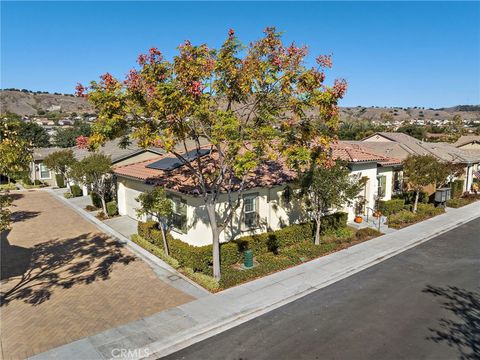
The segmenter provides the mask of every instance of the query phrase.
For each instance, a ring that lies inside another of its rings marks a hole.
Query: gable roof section
[[[470,143],[480,143],[480,135],[464,135],[460,137],[453,145],[457,147],[460,147]]]

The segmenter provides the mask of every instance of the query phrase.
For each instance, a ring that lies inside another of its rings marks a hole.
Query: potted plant
[[[364,210],[365,200],[363,197],[358,197],[360,198],[356,201],[355,208],[355,215],[354,222],[357,223],[362,223],[363,219],[362,216],[361,216]]]

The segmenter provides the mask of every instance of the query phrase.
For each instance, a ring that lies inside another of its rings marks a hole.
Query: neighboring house
[[[464,166],[464,174],[458,178],[465,181],[463,191],[470,191],[474,177],[474,173],[479,166],[480,162],[480,151],[458,148],[452,144],[441,142],[434,142],[434,143],[422,141],[403,133],[385,132],[378,132],[362,140],[361,144],[376,152],[385,156],[391,156],[399,159],[403,161],[410,155],[432,155],[441,161],[454,164],[460,164]],[[430,193],[435,190],[433,186],[424,190]]]
[[[135,210],[141,206],[136,199],[143,192],[150,190],[155,186],[164,186],[173,202],[174,220],[173,233],[175,237],[190,244],[198,246],[211,243],[211,232],[207,215],[203,201],[195,192],[194,179],[188,168],[170,155],[163,154],[152,159],[115,167],[114,172],[117,178],[117,196],[119,213],[142,221],[147,217],[139,218]],[[221,241],[228,241],[239,236],[260,233],[270,230],[275,230],[294,223],[305,221],[305,216],[301,206],[301,202],[292,196],[292,186],[296,173],[288,169],[282,160],[265,162],[249,177],[241,205],[234,215],[230,225],[222,234]],[[379,191],[383,194],[382,199],[390,199],[393,185],[393,169],[400,165],[400,161],[376,154],[360,145],[340,142],[332,146],[333,157],[347,162],[352,174],[366,179],[364,188],[359,195],[365,196],[367,207],[373,208]],[[343,209],[349,213],[350,220],[355,216],[353,206]],[[225,206],[227,199],[225,194],[220,196],[219,207]]]
[[[57,186],[56,177],[54,172],[49,170],[43,163],[44,158],[52,153],[64,149],[60,148],[53,147],[51,148],[35,148],[32,155],[32,161],[30,165],[29,177],[32,182],[34,182],[37,180],[42,182],[50,186]]]
[[[119,145],[120,140],[113,140],[105,143],[105,145],[99,149],[99,152],[111,157],[112,161],[112,165],[126,165],[135,162],[151,159],[163,153],[160,149],[154,148],[144,149],[138,148],[136,141],[122,149]],[[50,186],[57,186],[55,178],[55,174],[43,165],[43,159],[51,153],[62,150],[67,150],[64,148],[53,147],[51,148],[35,148],[33,154],[33,160],[30,169],[30,178],[32,181],[39,180]],[[77,160],[81,160],[92,153],[85,149],[81,149],[77,147],[72,147],[73,152]],[[86,186],[84,189],[84,194],[88,193]]]
[[[480,151],[480,135],[462,135],[453,145],[456,147],[461,149],[472,150],[476,150]]]

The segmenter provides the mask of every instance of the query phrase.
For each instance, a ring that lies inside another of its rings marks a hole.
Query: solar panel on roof
[[[146,166],[148,168],[159,170],[171,171],[183,165],[183,164],[176,156],[170,156],[172,157],[167,157],[152,163]],[[198,157],[204,156],[211,151],[208,149],[195,149],[189,151],[182,156],[189,162],[193,161]]]

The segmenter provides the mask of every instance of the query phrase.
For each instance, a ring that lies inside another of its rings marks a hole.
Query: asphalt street
[[[236,327],[170,355],[166,359],[370,359],[480,359],[480,219],[476,219],[455,229],[372,267]]]

